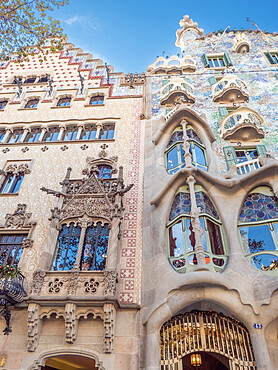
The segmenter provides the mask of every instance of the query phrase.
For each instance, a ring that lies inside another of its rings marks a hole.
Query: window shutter
[[[227,66],[232,66],[232,62],[228,53],[226,51],[223,56],[224,62],[226,67]]]
[[[256,147],[258,155],[261,156],[262,156],[266,157],[266,150],[265,145],[257,145]]]
[[[216,82],[217,84],[217,81],[215,77],[216,76],[213,76],[208,79],[208,80],[211,86],[215,84]]]
[[[278,80],[278,73],[276,73],[275,76]]]
[[[219,107],[219,113],[222,120],[228,113],[227,108],[225,107]]]
[[[208,58],[206,54],[204,54],[203,53],[202,58],[204,65],[205,68],[209,67],[209,62]]]
[[[275,64],[275,61],[272,56],[270,52],[266,52],[268,53],[265,53],[265,55],[268,60],[270,64]]]
[[[236,164],[237,163],[237,159],[235,150],[233,146],[225,146],[227,147],[223,147],[223,149],[227,165],[229,171],[230,167],[231,169],[232,164]]]

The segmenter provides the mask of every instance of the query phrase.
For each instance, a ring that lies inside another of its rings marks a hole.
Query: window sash
[[[28,236],[25,234],[4,234],[0,235],[0,265],[4,264],[17,265],[19,262],[20,258],[22,254],[22,246],[23,240]]]
[[[1,185],[0,193],[16,193],[18,190],[22,182],[24,175],[24,174],[15,175],[13,174],[7,174],[2,186]]]

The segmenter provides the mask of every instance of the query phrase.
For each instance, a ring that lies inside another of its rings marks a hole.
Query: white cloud
[[[91,28],[95,30],[98,30],[100,27],[98,20],[96,18],[92,18],[89,16],[85,16],[77,15],[77,14],[67,19],[62,20],[62,22],[63,22],[70,26],[77,24],[81,25],[82,27]]]

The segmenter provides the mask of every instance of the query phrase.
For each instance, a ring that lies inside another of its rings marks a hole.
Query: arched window
[[[197,261],[195,251],[195,246],[196,242],[190,215],[191,209],[191,201],[189,191],[187,186],[183,186],[178,191],[171,208],[169,219],[167,226],[168,250],[168,257],[171,264],[176,271],[183,273],[186,271],[193,271]],[[224,268],[227,259],[226,255],[223,230],[219,216],[213,204],[207,195],[200,186],[195,186],[197,206],[201,208],[200,217],[200,223],[204,232],[202,236],[202,243],[204,247],[206,255],[205,259],[208,267],[212,270],[219,272]]]
[[[23,129],[16,129],[18,130],[14,130],[12,134],[10,136],[7,142],[10,143],[16,143],[20,141],[22,136],[24,132]]]
[[[100,139],[104,140],[109,139],[113,139],[114,137],[114,132],[115,126],[112,124],[104,124],[100,132]]]
[[[78,130],[77,126],[68,126],[66,129],[63,140],[66,141],[72,141],[76,140],[77,134],[78,134]]]
[[[35,83],[37,77],[35,76],[29,76],[25,79],[24,84],[31,84]]]
[[[107,179],[111,178],[112,174],[112,167],[108,165],[99,165],[97,166],[99,171],[99,172],[97,176],[99,178]]]
[[[255,189],[248,194],[244,201],[239,218],[239,233],[243,250],[246,256],[253,266],[264,271],[269,271],[278,270],[278,201],[273,192],[269,187],[263,186]]]
[[[58,237],[56,253],[53,263],[52,270],[57,271],[70,270],[74,267],[76,260],[77,252],[80,247],[82,249],[81,258],[79,264],[80,270],[93,270],[102,271],[105,269],[109,236],[109,228],[108,224],[102,224],[100,221],[86,229],[84,241],[82,245],[78,245],[80,244],[81,227],[71,222],[69,226],[63,225]]]
[[[79,139],[84,140],[92,140],[96,138],[97,129],[95,125],[86,125],[84,129],[85,130],[82,130],[81,138]]]
[[[39,128],[33,128],[28,134],[25,139],[24,142],[37,142],[41,134],[41,129]]]
[[[28,101],[25,106],[25,108],[36,108],[39,102],[39,99],[32,99],[28,100]]]
[[[90,98],[89,105],[103,105],[104,103],[104,96],[102,95],[96,95],[98,96],[93,96]]]
[[[0,193],[17,193],[22,182],[24,177],[24,173],[20,172],[21,173],[16,174],[9,172],[6,176],[3,183],[0,188]]]
[[[181,126],[175,129],[167,146],[165,153],[165,158],[167,171],[169,174],[173,174],[185,166],[184,152],[183,147],[183,131]],[[191,126],[187,125],[187,134],[190,145],[190,151],[193,165],[206,171],[207,171],[207,162],[205,148],[201,141],[199,137],[196,133]]]
[[[51,141],[53,142],[57,140],[59,135],[60,129],[57,127],[50,127],[48,131],[46,133],[43,139],[43,141]]]
[[[70,106],[71,98],[72,97],[63,97],[65,98],[60,98],[58,101],[57,106],[61,107]]]
[[[0,101],[0,110],[4,110],[8,102],[8,100],[4,100]]]

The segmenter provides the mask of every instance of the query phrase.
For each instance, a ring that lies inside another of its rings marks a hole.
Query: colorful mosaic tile
[[[269,196],[259,193],[252,193],[247,196],[244,202],[239,218],[239,222],[253,222],[267,220],[271,219],[278,218],[278,203],[277,199],[273,196]]]

